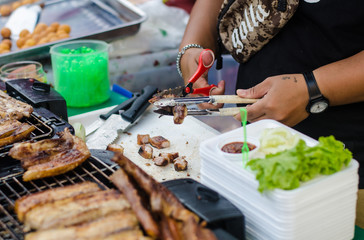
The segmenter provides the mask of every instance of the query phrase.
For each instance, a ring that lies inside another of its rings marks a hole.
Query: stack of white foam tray
[[[354,235],[356,203],[358,186],[357,161],[353,159],[347,167],[336,173],[326,176],[320,176],[303,184],[299,188],[292,190],[277,190],[261,193],[257,189],[259,184],[252,172],[243,168],[238,164],[223,157],[218,151],[217,145],[222,138],[242,135],[243,129],[239,128],[204,141],[200,144],[201,168],[201,181],[224,196],[237,206],[243,213],[246,219],[246,238],[251,239],[267,239],[271,240],[278,239],[286,240],[299,239],[305,240],[346,239],[352,239]],[[265,128],[285,127],[293,133],[298,134],[310,146],[316,145],[317,141],[277,122],[272,120],[264,120],[247,125],[248,136],[258,138]]]

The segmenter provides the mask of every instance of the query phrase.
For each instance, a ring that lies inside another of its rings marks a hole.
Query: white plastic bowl
[[[217,152],[222,156],[227,159],[240,165],[242,165],[243,159],[242,153],[229,153],[222,151],[222,147],[227,144],[229,143],[236,142],[244,142],[244,140],[243,136],[239,137],[235,136],[230,136],[232,137],[226,137],[219,140],[216,146],[217,148]],[[250,137],[247,137],[247,142],[255,146],[255,148],[248,153],[248,158],[251,159],[255,154],[258,150],[260,143],[258,139]]]

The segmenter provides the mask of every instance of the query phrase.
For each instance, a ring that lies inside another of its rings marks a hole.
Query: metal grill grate
[[[92,181],[98,184],[101,188],[106,189],[112,188],[112,184],[107,177],[112,174],[118,168],[118,164],[108,164],[95,157],[91,157],[80,166],[77,168],[63,175],[27,182],[22,182],[22,176],[18,176],[9,178],[0,182],[0,240],[23,240],[23,225],[18,220],[13,210],[15,200],[25,195],[53,188],[65,186],[86,181]]]

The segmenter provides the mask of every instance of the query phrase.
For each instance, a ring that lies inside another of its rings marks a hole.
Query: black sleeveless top
[[[313,70],[319,67],[354,55],[364,49],[364,0],[302,0],[295,14],[281,31],[265,46],[245,64],[240,64],[236,89],[250,88],[270,76],[293,73],[300,73]],[[311,115],[293,128],[316,139],[321,136],[333,135],[337,139],[345,143],[346,147],[352,151],[355,159],[362,163],[359,172],[362,180],[359,188],[364,188],[364,102],[332,107],[322,114]]]

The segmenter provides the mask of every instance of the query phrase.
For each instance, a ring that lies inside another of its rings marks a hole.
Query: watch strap
[[[322,95],[318,87],[316,80],[312,71],[310,72],[304,72],[303,75],[305,79],[307,86],[309,94],[309,99],[310,101],[316,99],[320,97],[322,97]]]

